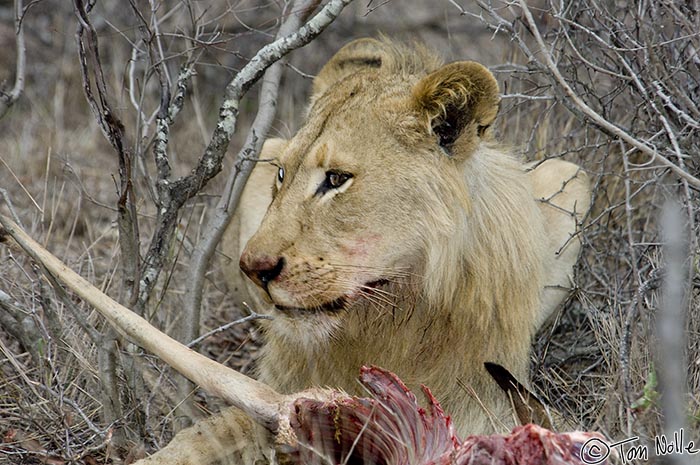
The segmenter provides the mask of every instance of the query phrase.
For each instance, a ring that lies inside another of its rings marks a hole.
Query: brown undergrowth
[[[583,426],[616,439],[634,436],[650,441],[664,429],[655,324],[668,268],[661,249],[659,216],[668,197],[679,199],[690,222],[684,227],[689,243],[684,362],[689,393],[684,401],[689,437],[700,441],[700,268],[698,261],[700,202],[697,189],[685,185],[678,177],[591,122],[568,98],[549,71],[521,8],[483,3],[482,9],[460,10],[449,0],[433,11],[417,1],[390,2],[367,14],[366,4],[355,4],[320,39],[294,54],[285,75],[274,132],[289,136],[299,122],[310,82],[303,74],[314,74],[328,57],[351,37],[384,33],[418,36],[452,59],[477,59],[492,67],[505,94],[498,129],[502,139],[531,160],[558,156],[582,164],[594,185],[594,205],[580,231],[585,248],[573,279],[577,289],[535,342],[532,367],[533,385],[537,391]],[[105,423],[100,393],[106,380],[98,362],[106,324],[82,302],[54,285],[31,260],[11,244],[0,248],[0,463],[107,463],[133,459],[168,442],[173,432],[179,402],[173,373],[156,360],[125,344],[116,352],[120,366],[115,379],[123,409],[117,423]],[[0,186],[3,190],[1,212],[10,213],[9,203],[28,232],[73,268],[119,301],[126,299],[116,223],[118,180],[116,156],[98,129],[82,94],[74,37],[75,21],[70,7],[58,2],[41,2],[27,13],[28,75],[24,94],[0,123]],[[698,51],[697,14],[650,7],[636,16],[622,11],[579,8],[561,11],[542,1],[533,16],[559,67],[576,92],[598,112],[678,165],[676,151],[689,155],[682,160],[685,171],[696,177],[700,174]],[[185,105],[186,117],[175,122],[170,143],[173,169],[184,176],[202,151],[213,125],[224,82],[274,33],[279,8],[262,2],[242,2],[239,8],[201,11],[211,42],[196,49],[202,53]],[[145,312],[158,327],[172,334],[178,325],[190,255],[224,181],[217,179],[182,209],[174,246],[169,251],[167,266]],[[97,28],[103,43],[103,60],[113,98],[131,135],[136,131],[135,112],[128,98],[130,42],[138,37],[136,21],[120,9],[105,9]],[[242,324],[207,338],[198,348],[213,359],[250,373],[260,339],[253,324]],[[215,261],[205,283],[202,333],[248,313],[230,305]],[[147,157],[135,182],[143,248],[155,226],[155,208],[147,190],[147,175],[156,169]],[[218,401],[195,390],[195,418],[219,409]],[[254,98],[243,102],[239,126],[245,129],[255,112]],[[3,80],[11,81],[14,55],[2,49]],[[12,31],[1,29],[1,42],[12,44]],[[135,363],[144,381],[133,380],[129,367]],[[609,35],[613,25],[625,28],[626,34]],[[244,136],[239,134],[233,144],[239,148]],[[592,33],[610,40],[602,45]]]

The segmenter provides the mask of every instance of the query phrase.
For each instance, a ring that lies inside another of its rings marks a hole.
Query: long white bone
[[[195,383],[208,393],[218,396],[245,412],[256,422],[277,435],[277,441],[290,444],[295,442],[294,434],[289,426],[289,409],[292,403],[298,396],[286,396],[278,393],[268,386],[214,361],[192,350],[155,328],[147,321],[105,294],[75,272],[35,241],[24,231],[7,217],[0,215],[0,223],[11,237],[32,257],[74,292],[91,305],[113,325],[124,337],[160,358],[165,363]],[[309,397],[317,397],[310,393]]]

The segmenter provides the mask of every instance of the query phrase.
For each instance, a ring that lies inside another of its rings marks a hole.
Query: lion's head
[[[487,234],[495,239],[503,234],[498,224],[473,224],[484,219],[474,213],[476,196],[481,196],[483,171],[492,162],[472,156],[490,142],[489,128],[497,113],[499,101],[498,86],[490,71],[476,62],[456,62],[441,67],[424,49],[408,53],[395,45],[366,38],[344,47],[322,70],[314,83],[314,93],[305,126],[289,141],[277,144],[276,170],[271,204],[261,225],[246,247],[240,259],[241,269],[260,286],[283,315],[298,318],[322,318],[324,322],[342,323],[344,314],[357,305],[393,302],[397,294],[422,289],[413,299],[422,298],[433,308],[452,303],[462,286],[464,266],[479,255],[478,230],[493,227]],[[508,254],[522,266],[519,247],[504,243],[485,254]],[[497,212],[503,199],[495,198],[490,208]],[[508,183],[510,172],[498,165],[505,177],[498,182]]]
[[[587,201],[587,183],[577,166],[555,159],[531,169],[497,146],[489,129],[498,111],[499,93],[496,80],[484,66],[466,61],[443,65],[423,47],[410,48],[384,40],[362,39],[342,48],[317,75],[305,124],[291,140],[272,139],[266,142],[261,158],[244,192],[238,216],[224,240],[224,252],[234,258],[245,244],[239,266],[258,287],[268,302],[256,301],[255,292],[248,295],[257,311],[272,314],[274,320],[261,322],[267,336],[258,367],[260,379],[287,393],[316,385],[331,386],[355,392],[357,371],[362,364],[375,364],[393,371],[415,389],[421,383],[430,386],[463,432],[490,430],[480,404],[498,416],[507,414],[507,399],[484,371],[484,362],[497,362],[526,381],[531,338],[539,323],[565,295],[565,291],[546,291],[544,282],[566,287],[578,249],[577,241],[569,241]],[[229,272],[231,289],[241,291],[233,272]],[[476,403],[464,388],[465,384],[481,399]],[[536,201],[534,196],[551,199],[546,203]],[[544,311],[539,308],[544,295]]]

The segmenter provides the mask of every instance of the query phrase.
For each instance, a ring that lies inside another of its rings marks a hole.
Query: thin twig
[[[32,195],[24,184],[14,172],[12,169],[5,161],[1,156],[0,159],[0,163],[2,163],[9,172],[14,179],[36,208],[43,216],[44,212],[42,208]],[[8,199],[7,195],[3,196]]]
[[[220,326],[204,334],[188,343],[187,347],[191,348],[196,346],[208,338],[212,336],[220,333],[225,331],[234,326],[246,323],[252,321],[262,319],[272,319],[272,316],[268,315],[264,315],[253,312],[252,314]]]
[[[600,115],[583,101],[571,87],[563,76],[554,62],[541,35],[528,6],[525,0],[519,0],[520,6],[533,36],[540,47],[540,51],[547,67],[556,81],[564,92],[586,117],[599,127],[610,134],[622,140],[649,156],[655,161],[668,168],[681,178],[687,180],[695,189],[700,189],[700,180],[665,157],[652,147],[632,136]]]
[[[24,227],[18,216],[8,193],[4,188],[0,188],[0,196],[8,207],[9,211],[15,222],[17,222],[20,226],[24,228]]]

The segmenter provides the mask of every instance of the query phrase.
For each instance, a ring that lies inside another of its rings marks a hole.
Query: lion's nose
[[[257,256],[257,257],[244,253],[241,257],[239,263],[241,270],[259,286],[266,290],[269,283],[277,278],[281,273],[285,265],[285,261],[284,257]]]

